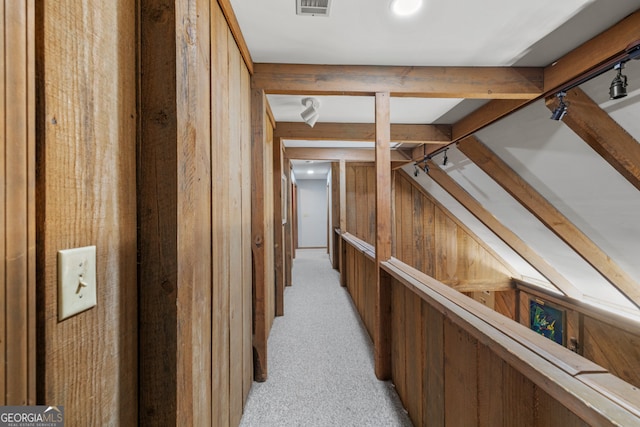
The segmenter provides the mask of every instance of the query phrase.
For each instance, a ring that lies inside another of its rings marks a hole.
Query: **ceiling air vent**
[[[331,0],[296,0],[296,12],[298,15],[319,16],[329,16],[329,12],[330,4]]]

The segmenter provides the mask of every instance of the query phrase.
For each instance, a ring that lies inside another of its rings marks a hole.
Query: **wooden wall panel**
[[[592,394],[596,389],[587,387],[576,379],[593,372],[595,365],[588,364],[578,370],[559,368],[554,354],[555,344],[549,342],[549,350],[530,341],[531,348],[526,341],[526,334],[520,335],[509,344],[503,328],[504,319],[500,316],[490,317],[484,307],[479,308],[459,294],[421,279],[404,281],[405,274],[415,277],[408,266],[399,270],[401,262],[394,260],[384,264],[383,269],[395,278],[391,279],[391,374],[398,393],[414,425],[545,426],[584,426],[582,418],[594,421],[596,425],[606,425],[601,417],[621,417],[627,423],[638,418],[620,407],[610,408],[611,398],[620,400],[621,390],[628,391],[633,387],[617,388],[619,384],[597,396]],[[358,297],[368,283],[367,266],[375,267],[366,244],[346,234],[346,285],[364,320],[367,311],[376,309],[367,305],[366,298]],[[592,411],[586,408],[599,408]]]
[[[632,334],[589,317],[584,316],[584,334],[581,341],[585,357],[604,367],[617,376],[635,386],[640,388],[640,334]]]
[[[580,419],[577,415],[573,413],[548,394],[536,387],[535,423],[531,425],[538,427],[548,426],[569,427],[587,427],[589,424]]]
[[[229,199],[228,208],[230,241],[229,246],[229,336],[230,340],[229,353],[230,367],[229,380],[230,426],[239,425],[243,409],[244,399],[243,391],[244,383],[244,374],[242,361],[244,352],[243,347],[245,343],[243,332],[243,316],[244,304],[243,293],[246,282],[242,282],[244,265],[238,261],[243,259],[242,247],[244,243],[241,239],[242,235],[242,175],[248,173],[245,168],[239,167],[242,163],[242,152],[243,144],[242,121],[237,119],[242,117],[242,84],[244,61],[230,33],[227,38],[229,55],[229,92],[234,95],[229,97],[229,116],[236,119],[229,122],[230,133],[228,142],[221,144],[228,147],[228,165],[229,171],[227,176]]]
[[[274,210],[273,206],[274,202],[273,188],[270,184],[273,180],[273,127],[270,120],[266,120],[267,126],[265,145],[265,170],[264,183],[265,187],[264,191],[265,197],[265,264],[268,268],[265,272],[265,286],[267,293],[267,331],[271,330],[275,316],[276,303],[275,280],[273,269],[275,262],[274,235]]]
[[[230,371],[231,367],[230,338],[230,257],[229,248],[231,228],[229,210],[225,203],[229,196],[229,165],[227,158],[230,152],[230,127],[219,124],[231,123],[229,104],[231,96],[229,71],[230,57],[229,46],[231,37],[223,16],[219,9],[211,7],[211,78],[212,92],[217,95],[211,98],[212,149],[211,164],[212,176],[208,179],[212,181],[211,196],[212,203],[211,208],[212,237],[216,243],[212,245],[211,263],[212,267],[212,327],[211,334],[212,346],[212,380],[211,384],[212,406],[217,409],[211,412],[214,425],[226,425],[230,417]]]
[[[512,290],[508,291],[495,291],[495,304],[494,309],[498,312],[514,320],[517,319],[517,311],[516,307],[517,301],[516,290]]]
[[[405,385],[406,393],[406,406],[414,425],[420,425],[423,414],[422,406],[423,402],[422,396],[423,378],[424,369],[423,365],[424,359],[422,340],[423,340],[423,329],[424,323],[422,317],[422,303],[419,297],[405,288],[404,305],[401,309],[406,313],[403,335],[405,338],[405,365],[406,381]]]
[[[529,377],[536,369],[536,362],[527,358],[524,371],[519,371],[502,358],[505,353],[496,352],[496,346],[492,345],[493,335],[477,334],[477,327],[466,322],[474,317],[450,315],[447,308],[422,299],[409,288],[394,279],[393,284],[394,311],[399,294],[408,305],[401,306],[402,312],[392,312],[392,324],[394,353],[392,370],[394,382],[414,425],[545,426],[587,426],[581,418],[586,414],[571,405],[563,406],[572,399],[563,399],[556,394],[553,398],[541,388],[547,386],[544,377],[535,384]],[[415,314],[410,298],[421,301],[423,330],[417,333],[414,322]],[[421,372],[416,371],[413,359],[421,360]],[[415,401],[416,385],[421,399],[420,405]],[[605,398],[601,403],[596,400],[586,405],[596,405],[609,401]],[[417,341],[418,351],[410,341]],[[570,382],[574,379],[569,375],[566,379]]]
[[[375,244],[375,183],[376,177],[374,164],[354,163],[348,163],[346,166],[346,194],[347,232],[348,232],[370,244]]]
[[[350,244],[344,243],[346,255],[345,256],[345,285],[360,316],[371,339],[373,340],[373,332],[375,317],[375,275],[376,273],[374,261],[366,256],[361,250],[355,248]]]
[[[502,292],[496,292],[496,311],[528,327],[530,320],[529,302],[532,298],[546,302],[564,311],[566,320],[565,331],[566,341],[565,346],[575,351],[590,360],[602,366],[625,381],[640,388],[640,351],[640,331],[633,333],[635,329],[620,325],[618,320],[602,311],[597,314],[584,306],[579,306],[558,296],[545,298],[541,292],[535,295],[521,290]]]
[[[502,370],[502,388],[504,419],[504,426],[516,425],[519,426],[535,426],[536,409],[535,404],[530,404],[535,401],[535,385],[523,375],[512,367],[505,363]],[[500,386],[499,382],[496,386]],[[543,424],[537,424],[542,426]]]
[[[250,163],[251,112],[249,75],[218,3],[205,0],[186,0],[168,4],[161,0],[143,0],[140,4],[140,132],[138,148],[138,212],[140,252],[140,394],[141,398],[140,425],[183,423],[191,425],[231,425],[239,422],[252,379],[251,279],[251,172],[246,168],[234,168],[233,164]],[[197,34],[196,42],[187,38]]]
[[[509,286],[511,273],[504,262],[477,237],[420,187],[406,173],[397,173],[395,184],[395,233],[394,237],[395,257],[454,288],[468,292],[481,291],[485,288],[492,289],[497,286]]]
[[[506,409],[503,404],[505,397],[505,392],[502,387],[497,387],[494,385],[503,383],[503,370],[505,366],[505,362],[499,358],[485,345],[480,345],[478,349],[478,395],[485,397],[478,400],[478,425],[488,427],[508,425],[504,421]],[[515,423],[511,425],[521,425],[523,424]]]
[[[91,0],[63,0],[54,2],[37,2],[38,118],[37,128],[38,254],[39,333],[38,354],[38,402],[64,406],[68,425],[136,425],[138,405],[137,390],[138,366],[137,362],[136,221],[136,144],[136,29],[135,20],[136,2],[132,0],[97,1]],[[97,245],[97,306],[61,322],[57,321],[57,250],[88,245]]]
[[[444,326],[444,347],[445,411],[445,426],[468,426],[477,424],[478,403],[477,352],[477,341],[458,326],[445,319]]]
[[[0,178],[3,182],[0,191],[0,306],[0,405],[17,405],[36,404],[36,349],[35,276],[36,272],[35,253],[35,220],[36,216],[35,205],[35,109],[35,1],[1,1],[0,9]]]
[[[404,309],[406,287],[402,286],[398,286],[394,284],[392,288],[391,315],[391,347],[392,369],[392,379],[399,397],[406,406],[407,398],[406,357],[406,313]]]
[[[422,406],[423,410],[423,425],[436,425],[440,426],[444,425],[445,414],[444,405],[444,391],[445,387],[444,376],[444,319],[442,315],[425,301],[422,301],[422,309],[423,319],[422,323],[423,337],[424,371],[423,375],[422,392],[423,402]]]
[[[245,404],[253,381],[253,367],[252,324],[253,320],[252,279],[253,275],[252,264],[251,223],[251,172],[244,168],[242,172],[241,183],[242,181],[241,214],[236,219],[239,223],[238,236],[242,243],[242,252],[240,260],[233,261],[242,263],[242,273],[241,277],[243,305],[242,310],[243,323],[242,327],[243,347],[242,363],[243,367],[243,400]],[[240,114],[241,128],[241,143],[239,147],[241,154],[241,165],[251,164],[251,157],[252,153],[251,146],[252,129],[251,112],[251,83],[249,70],[243,67],[240,92],[241,110]],[[291,253],[291,240],[289,227],[288,252]],[[291,270],[289,267],[288,272],[289,281],[291,276]]]
[[[266,94],[255,88],[252,92],[252,198],[252,251],[254,272],[253,276],[254,314],[254,376],[256,380],[263,381],[267,379],[268,373],[268,360],[267,341],[275,315],[274,248],[273,223],[274,218],[273,205],[273,127],[268,114]]]

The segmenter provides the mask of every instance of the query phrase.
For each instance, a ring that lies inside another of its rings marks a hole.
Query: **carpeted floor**
[[[285,316],[275,320],[268,343],[268,381],[253,384],[241,423],[243,427],[290,426],[412,426],[391,383],[378,381],[374,373],[372,344],[345,288],[340,287],[338,273],[331,268],[326,250],[297,250],[293,268],[293,285],[285,290]]]

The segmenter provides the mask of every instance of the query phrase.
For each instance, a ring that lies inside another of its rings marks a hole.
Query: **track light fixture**
[[[317,121],[319,117],[319,111],[318,113],[319,106],[319,102],[316,98],[308,97],[302,99],[302,105],[307,108],[300,114],[305,123],[311,127],[313,127]]]
[[[566,92],[559,92],[556,96],[559,100],[559,104],[554,110],[550,118],[553,120],[557,121],[562,120],[562,119],[565,115],[566,114],[568,109],[568,105],[564,102],[564,97],[566,96]]]
[[[616,77],[613,80],[610,86],[609,95],[610,93],[610,99],[619,99],[627,96],[627,76],[622,74],[622,70],[624,67],[624,63],[620,62],[613,67],[618,70]]]
[[[448,159],[447,152],[450,146],[444,146],[436,150],[429,154],[426,154],[426,145],[423,145],[425,154],[421,160],[417,160],[414,164],[414,176],[417,177],[420,170],[423,170],[425,174],[429,174],[430,169],[428,161],[433,159],[436,156],[444,152],[443,162],[443,166],[446,166],[448,163]],[[418,166],[422,164],[422,167]]]

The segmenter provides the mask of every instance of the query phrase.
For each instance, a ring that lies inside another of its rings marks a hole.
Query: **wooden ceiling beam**
[[[529,104],[531,100],[492,100],[487,103],[466,116],[457,122],[452,127],[452,141],[457,141],[471,135],[485,127],[495,122],[517,110]]]
[[[344,160],[348,162],[375,162],[375,149],[365,148],[322,148],[290,147],[285,149],[285,155],[287,159],[304,160],[314,160],[337,161]],[[391,153],[391,162],[407,162],[410,160],[401,152],[394,149]]]
[[[570,103],[570,113],[563,118],[563,122],[570,128],[609,163],[633,185],[640,191],[640,144],[605,111],[578,87],[570,90],[565,98]],[[552,111],[558,104],[557,97],[548,97],[546,101],[547,107]]]
[[[342,95],[371,96],[377,92],[389,92],[391,96],[447,98],[515,99],[533,99],[539,97],[543,89],[543,69],[530,67],[455,67],[365,66],[286,64],[277,64],[255,63],[252,79],[252,87],[261,89],[270,94]]]
[[[458,143],[458,149],[500,185],[524,207],[568,245],[607,280],[627,297],[631,302],[640,308],[640,286],[604,252],[568,219],[485,145],[473,137],[468,137]]]
[[[610,28],[574,49],[544,69],[544,93],[550,94],[583,78],[601,67],[611,65],[618,61],[620,56],[625,54],[626,49],[640,40],[640,9]]]
[[[329,140],[375,142],[375,123],[318,123],[312,128],[301,122],[277,122],[273,136],[291,140]],[[391,142],[439,144],[451,141],[451,125],[395,124],[391,124]]]
[[[461,186],[437,165],[433,162],[429,162],[429,176],[499,238],[546,278],[559,290],[566,295],[579,300],[584,295],[542,257],[501,222],[490,212],[485,208]]]
[[[449,143],[445,144],[435,145],[427,147],[425,144],[415,147],[411,151],[411,161],[421,161],[427,156],[435,152],[449,144]]]

